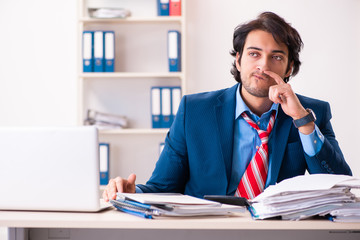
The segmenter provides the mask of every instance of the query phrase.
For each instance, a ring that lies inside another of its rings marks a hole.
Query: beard
[[[242,78],[241,76],[241,79],[246,79],[245,80],[241,80],[242,84],[242,85],[244,88],[250,95],[261,98],[268,98],[269,96],[269,89],[272,84],[270,86],[270,81],[271,81],[268,75],[256,71],[251,74],[250,77]],[[251,87],[251,82],[250,78],[255,77],[255,75],[260,76],[264,79],[262,80],[257,79],[254,81],[261,81],[268,82],[268,85],[265,87],[260,88],[259,86],[253,87],[252,85]]]

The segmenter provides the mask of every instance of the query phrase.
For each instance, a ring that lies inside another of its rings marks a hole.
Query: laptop
[[[0,134],[0,210],[30,210],[53,211],[97,212],[105,207],[100,204],[98,132],[96,128],[91,126],[81,127],[0,127]]]

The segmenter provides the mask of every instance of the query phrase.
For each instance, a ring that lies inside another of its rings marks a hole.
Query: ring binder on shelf
[[[107,185],[109,180],[109,143],[99,143],[99,151],[100,169],[100,185]]]
[[[181,49],[180,36],[180,32],[175,30],[172,30],[168,31],[168,53],[169,67],[169,71],[172,72],[180,72],[181,70]]]
[[[158,16],[169,16],[169,0],[157,0],[158,14]]]
[[[95,31],[94,34],[94,72],[103,72],[104,70],[104,35],[103,31]]]
[[[93,31],[84,31],[83,34],[83,40],[82,38],[83,44],[82,52],[83,64],[83,72],[93,72]]]
[[[105,72],[114,72],[114,64],[115,46],[115,35],[113,31],[105,31],[104,34],[104,44],[105,66]]]
[[[151,105],[152,123],[152,128],[161,128],[161,92],[159,87],[152,87],[151,90]]]

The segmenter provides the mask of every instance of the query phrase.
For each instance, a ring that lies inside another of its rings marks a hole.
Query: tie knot
[[[270,117],[269,122],[267,126],[267,130],[264,130],[260,129],[258,125],[244,112],[241,115],[247,123],[257,131],[262,143],[268,142],[268,136],[270,135],[272,128],[274,124],[275,118],[275,111],[273,111]]]

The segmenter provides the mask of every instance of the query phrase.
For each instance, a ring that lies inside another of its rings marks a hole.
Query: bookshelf
[[[120,176],[126,177],[133,172],[137,173],[139,183],[143,183],[148,179],[159,156],[159,144],[164,141],[168,129],[155,129],[151,128],[150,91],[152,86],[180,86],[183,96],[186,92],[186,13],[185,0],[181,1],[182,16],[157,16],[157,0],[124,0],[120,1],[114,0],[99,1],[95,0],[78,0],[78,37],[78,113],[78,124],[83,125],[87,109],[128,116],[129,122],[129,127],[125,129],[99,130],[99,141],[110,143],[110,177]],[[115,72],[83,72],[82,57],[82,32],[89,30],[115,31]],[[181,72],[169,72],[167,54],[167,31],[175,29],[181,32]],[[131,16],[124,19],[99,19],[91,18],[88,14],[87,7],[125,7],[131,11]]]

